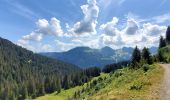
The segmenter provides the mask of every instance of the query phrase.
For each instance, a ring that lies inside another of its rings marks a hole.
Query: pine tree
[[[166,45],[166,41],[168,41],[164,39],[163,36],[160,36],[159,48],[165,47]]]
[[[61,91],[61,83],[59,78],[57,78],[56,81],[56,89],[57,93],[60,93]]]
[[[132,60],[131,58],[132,62],[132,66],[135,70],[138,66],[139,68],[138,63],[140,62],[141,58],[141,53],[137,46],[136,46],[134,50],[132,56]]]
[[[168,26],[166,33],[166,41],[169,45],[170,41],[170,26]]]
[[[44,79],[40,79],[39,82],[39,84],[37,88],[38,90],[38,96],[41,96],[45,94],[45,88],[44,83]]]
[[[163,55],[161,51],[159,49],[158,54],[158,59],[160,62],[164,61]]]
[[[152,64],[152,61],[150,53],[148,48],[144,47],[142,51],[142,58],[145,62],[146,63],[148,64]]]
[[[22,87],[20,87],[18,100],[22,100],[26,99],[28,95],[28,91],[26,86],[23,82],[21,86]]]
[[[36,87],[35,82],[32,78],[30,81],[29,79],[28,85],[28,89],[27,87],[28,91],[28,95],[34,97],[35,97],[36,91]]]
[[[69,89],[70,85],[70,80],[68,76],[67,75],[64,77],[63,84],[64,89]]]

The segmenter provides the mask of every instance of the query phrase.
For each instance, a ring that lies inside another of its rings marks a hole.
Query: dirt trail
[[[170,100],[170,64],[161,64],[161,65],[164,69],[165,70],[163,82],[161,94],[161,100]]]

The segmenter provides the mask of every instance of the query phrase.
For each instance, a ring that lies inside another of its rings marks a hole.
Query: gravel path
[[[161,64],[161,65],[164,69],[165,70],[164,75],[163,83],[162,87],[161,96],[161,100],[170,100],[170,64]]]

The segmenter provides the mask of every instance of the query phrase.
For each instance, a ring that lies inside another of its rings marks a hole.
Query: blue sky
[[[43,0],[0,0],[0,36],[10,40],[17,44],[35,52],[65,51],[78,46],[88,46],[94,48],[101,48],[105,46],[109,46],[113,48],[129,47],[133,47],[137,45],[142,48],[144,44],[149,47],[158,45],[159,36],[164,34],[167,26],[169,25],[170,19],[170,0]]]

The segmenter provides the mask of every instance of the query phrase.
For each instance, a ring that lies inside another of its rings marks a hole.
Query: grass
[[[90,82],[83,85],[84,86],[80,86],[70,89],[66,90],[62,90],[61,93],[57,94],[56,93],[50,94],[40,97],[37,98],[37,100],[68,100],[68,98],[73,96],[75,92],[82,90],[84,87],[84,91],[81,92],[80,97],[78,97],[78,100],[83,100],[81,99],[88,100],[159,100],[159,95],[160,85],[162,80],[163,74],[163,68],[155,64],[150,66],[147,72],[144,71],[143,68],[137,70],[133,70],[128,68],[124,68],[115,72],[116,73],[108,74],[102,74],[98,77],[93,78]],[[94,81],[98,82],[94,85],[90,86]]]
[[[77,87],[66,90],[62,90],[58,95],[57,92],[51,94],[47,94],[44,96],[42,96],[35,99],[37,100],[68,100],[71,96],[72,98],[72,96],[75,92],[76,91],[82,88],[79,86],[77,86]]]
[[[164,58],[164,60],[165,58],[167,62],[170,62],[170,45],[167,45],[167,46],[160,49],[160,51],[161,51]]]
[[[90,99],[95,100],[159,100],[159,92],[161,85],[163,74],[163,70],[160,66],[156,65],[151,65],[153,66],[149,66],[149,70],[146,72],[145,72],[141,69],[137,70],[133,70],[126,68],[123,69],[116,73],[122,73],[122,75],[116,78],[115,77],[116,74],[115,74],[110,78],[113,78],[112,82],[106,87],[95,93]]]

